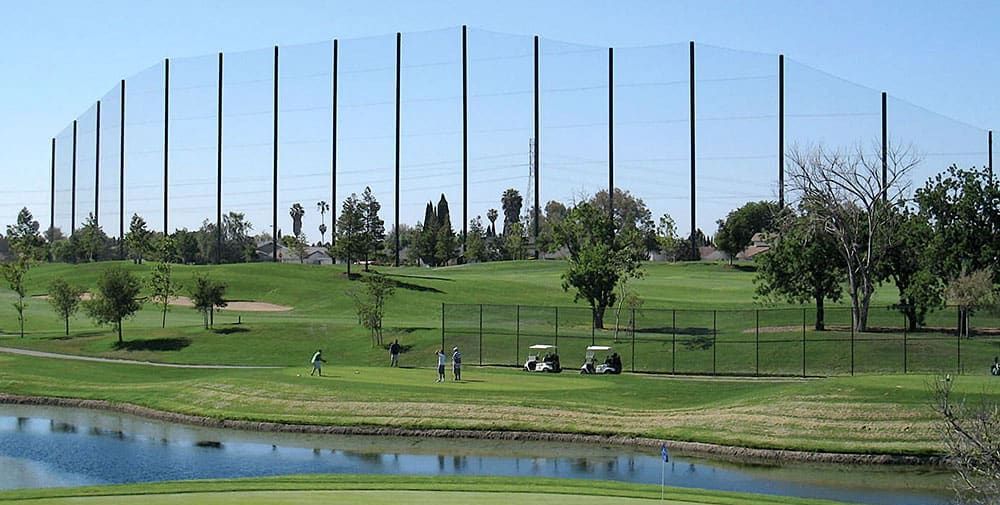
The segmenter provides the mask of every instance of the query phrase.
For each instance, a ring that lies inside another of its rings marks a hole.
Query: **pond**
[[[722,461],[672,453],[670,462],[662,466],[658,451],[628,447],[582,444],[438,439],[429,438],[308,435],[236,431],[178,425],[109,412],[49,407],[0,406],[0,489],[128,483],[188,479],[231,478],[314,473],[357,474],[478,475],[591,479],[658,484],[664,470],[666,483],[675,486],[829,499],[870,504],[936,505],[949,503],[948,476],[937,469],[924,467],[816,465],[796,464],[781,465]]]

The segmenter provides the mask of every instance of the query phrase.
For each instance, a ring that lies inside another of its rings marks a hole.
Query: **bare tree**
[[[894,208],[903,204],[908,186],[907,174],[919,161],[910,148],[890,147],[887,152],[885,181],[882,176],[883,162],[880,146],[876,146],[872,155],[859,145],[853,151],[829,150],[820,145],[803,150],[793,147],[789,154],[791,192],[798,195],[801,205],[810,211],[806,214],[835,239],[847,272],[849,293],[852,304],[853,325],[856,331],[866,331],[870,301],[874,288],[877,265],[887,248],[892,235],[888,227]]]
[[[979,401],[969,402],[953,398],[953,379],[949,376],[940,378],[931,386],[934,396],[934,408],[940,416],[940,433],[947,452],[947,462],[956,473],[954,488],[958,496],[958,503],[990,505],[1000,504],[1000,406],[987,400],[985,393]]]

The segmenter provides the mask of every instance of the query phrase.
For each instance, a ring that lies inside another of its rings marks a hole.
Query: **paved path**
[[[173,368],[206,369],[274,369],[283,367],[269,366],[214,365],[194,364],[179,364],[108,358],[65,354],[6,347],[0,347],[0,352],[5,353],[36,357],[107,363],[139,365]]]

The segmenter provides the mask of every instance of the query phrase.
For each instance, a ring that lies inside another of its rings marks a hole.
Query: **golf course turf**
[[[839,502],[763,495],[756,495],[681,488],[665,488],[665,501],[660,501],[661,489],[657,486],[586,480],[523,478],[377,476],[355,475],[306,475],[253,479],[205,481],[187,481],[113,486],[0,492],[0,503],[44,505],[80,504],[91,505],[113,505],[135,503],[139,494],[143,503],[153,505],[182,504],[286,504],[305,505],[322,503],[419,504],[481,504],[485,505],[527,502],[557,505],[614,503],[621,504],[664,503],[670,505],[687,504],[700,505],[832,505]]]
[[[821,379],[698,378],[640,374],[594,377],[574,374],[529,374],[510,368],[465,366],[464,383],[434,384],[433,353],[441,344],[441,303],[486,303],[572,306],[572,295],[559,288],[562,262],[509,262],[434,269],[383,268],[397,283],[397,293],[387,304],[386,339],[401,339],[403,368],[389,370],[386,350],[372,346],[367,332],[358,326],[347,291],[358,286],[344,276],[340,267],[273,264],[174,267],[177,278],[185,284],[198,272],[229,283],[228,299],[260,301],[294,307],[290,312],[219,314],[214,330],[203,329],[201,315],[188,308],[172,308],[164,329],[152,304],[125,323],[125,343],[118,344],[109,328],[95,327],[81,314],[73,318],[70,337],[63,336],[61,322],[43,300],[29,300],[26,338],[17,338],[11,291],[0,290],[0,345],[62,353],[176,363],[282,366],[277,369],[245,370],[183,369],[71,361],[0,353],[0,394],[92,399],[210,418],[301,424],[429,429],[502,430],[632,436],[758,448],[869,454],[935,455],[941,451],[927,385],[940,377],[934,374],[840,376]],[[717,264],[651,264],[635,287],[650,307],[754,309],[752,272]],[[78,265],[39,265],[28,274],[30,296],[44,295],[50,281],[61,276],[90,289],[107,263]],[[978,338],[963,344],[964,359],[985,371],[998,345],[992,338]],[[999,397],[989,378],[979,373],[957,378],[957,393]],[[308,377],[307,358],[320,347],[329,363],[325,378]],[[880,357],[862,349],[858,360],[899,361],[895,349]],[[879,291],[876,302],[891,303],[895,290],[890,286]],[[582,357],[561,349],[564,365],[573,368]],[[145,276],[151,266],[127,264],[127,268]],[[520,358],[511,347],[503,349],[508,361]],[[817,360],[839,360],[832,355],[810,357]]]

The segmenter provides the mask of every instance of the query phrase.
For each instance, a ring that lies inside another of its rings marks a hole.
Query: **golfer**
[[[398,367],[398,359],[401,347],[396,339],[389,347],[390,359],[390,367]]]
[[[461,353],[456,345],[452,350],[453,352],[452,357],[453,367],[454,381],[461,381]]]
[[[438,368],[438,378],[436,382],[445,382],[445,370],[446,356],[442,349],[437,350]]]
[[[309,374],[312,376],[317,373],[320,376],[322,376],[322,363],[325,363],[326,361],[322,356],[322,350],[317,350],[314,354],[311,361],[313,366],[312,372]]]

